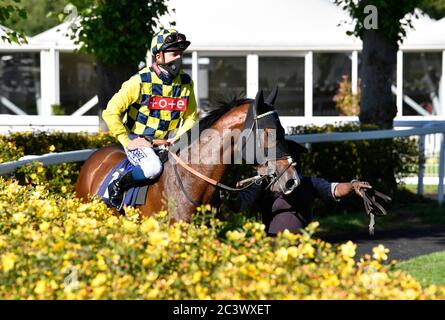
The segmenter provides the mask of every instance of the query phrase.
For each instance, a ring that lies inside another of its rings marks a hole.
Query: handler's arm
[[[140,75],[135,75],[125,82],[123,83],[121,88],[111,99],[107,104],[107,108],[103,111],[102,116],[108,127],[112,135],[117,138],[120,143],[125,147],[127,147],[130,141],[127,134],[127,131],[122,121],[122,116],[130,105],[138,101],[140,94]]]
[[[363,196],[360,192],[361,187],[362,188],[371,188],[373,187],[369,185],[369,183],[364,181],[352,180],[351,182],[343,183],[339,183],[336,185],[334,193],[336,198],[341,198],[349,195],[353,192],[354,192],[361,197],[363,197]]]

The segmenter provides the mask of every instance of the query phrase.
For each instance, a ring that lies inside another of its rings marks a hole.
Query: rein
[[[177,162],[172,164],[174,169],[175,174],[178,181],[181,189],[188,199],[193,205],[197,206],[199,205],[188,193],[183,184],[177,169],[177,163],[182,167],[192,174],[205,181],[211,185],[221,190],[224,190],[232,192],[239,192],[248,188],[254,184],[254,183],[259,184],[259,182],[269,177],[273,177],[271,181],[266,188],[267,189],[271,187],[286,171],[288,168],[294,164],[293,161],[289,161],[289,165],[287,166],[285,170],[277,175],[275,172],[272,174],[259,175],[239,181],[236,186],[246,184],[244,183],[249,183],[243,187],[239,188],[234,188],[226,185],[217,181],[206,176],[194,169],[183,161],[177,154],[169,150],[168,151],[175,160]],[[258,127],[258,119],[277,112],[273,110],[260,115],[255,115],[247,137],[243,142],[241,148],[242,151],[252,134]]]
[[[387,213],[383,206],[376,201],[375,197],[377,196],[381,198],[386,202],[388,202],[392,200],[390,197],[374,189],[364,189],[364,188],[360,190],[362,195],[366,213],[370,216],[369,230],[369,234],[372,235],[374,234],[375,216],[377,215],[381,216],[382,215],[386,215]]]

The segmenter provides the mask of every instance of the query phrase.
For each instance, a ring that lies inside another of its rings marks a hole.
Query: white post
[[[440,84],[441,91],[439,95],[441,100],[440,101],[440,105],[441,105],[440,109],[440,114],[443,116],[445,116],[445,50],[443,51],[442,52],[442,72]]]
[[[351,74],[351,78],[352,92],[355,96],[358,92],[358,51],[354,50],[356,51],[352,51],[351,62],[352,63],[351,66],[352,67]]]
[[[403,51],[399,50],[397,53],[397,80],[396,78],[397,86],[397,94],[396,98],[397,112],[397,116],[399,117],[403,115]]]
[[[246,86],[247,90],[246,94],[248,98],[255,98],[259,88],[259,56],[256,54],[248,54],[247,57],[247,77]]]
[[[439,204],[442,204],[444,200],[444,181],[445,161],[445,133],[443,133],[439,136],[441,136],[441,143],[439,159],[439,174],[438,195],[438,200]]]
[[[192,54],[192,78],[194,82],[194,89],[196,101],[199,107],[199,96],[200,98],[199,89],[199,56],[197,51],[193,51]]]
[[[41,51],[41,93],[42,101],[40,110],[38,110],[39,115],[52,115],[52,110],[51,105],[56,104],[60,104],[60,93],[59,56],[59,51],[54,48],[49,49]]]
[[[305,82],[304,89],[305,93],[304,112],[304,116],[307,117],[312,117],[313,115],[313,52],[311,51],[305,55]]]

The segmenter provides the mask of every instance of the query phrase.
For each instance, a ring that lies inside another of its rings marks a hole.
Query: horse
[[[229,103],[225,103],[217,109],[198,121],[200,136],[187,146],[189,151],[198,146],[199,150],[215,149],[215,141],[202,135],[207,128],[220,133],[228,129],[238,131],[249,129],[249,133],[259,144],[269,148],[277,146],[266,145],[271,142],[257,135],[258,129],[277,132],[275,141],[279,147],[280,157],[269,159],[261,164],[256,163],[259,172],[268,168],[274,168],[274,178],[270,183],[270,190],[276,193],[290,193],[298,186],[299,179],[295,166],[284,146],[284,131],[273,105],[278,94],[275,88],[265,101],[261,89],[254,99],[235,99]],[[228,166],[224,161],[214,164],[209,164],[207,152],[201,152],[199,156],[199,163],[182,166],[177,166],[177,161],[171,157],[165,162],[163,171],[159,178],[149,186],[144,205],[138,206],[142,216],[150,216],[162,210],[168,210],[170,223],[180,221],[191,222],[197,204],[209,204],[218,186],[210,184],[208,180],[220,182]],[[86,160],[81,169],[76,185],[76,196],[83,201],[87,201],[89,196],[96,194],[104,179],[113,167],[127,157],[121,145],[110,145],[101,148],[96,151]],[[220,143],[217,147],[220,157],[234,154],[233,141],[230,148],[224,148],[224,143]],[[241,135],[236,135],[234,139],[239,139]],[[264,178],[267,174],[263,173],[260,177]]]

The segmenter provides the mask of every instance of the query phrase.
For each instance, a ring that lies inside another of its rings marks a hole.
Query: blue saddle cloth
[[[109,204],[108,187],[109,184],[120,175],[122,175],[128,172],[134,168],[134,166],[128,159],[124,159],[115,166],[108,174],[105,178],[97,193],[107,205]],[[124,206],[132,206],[145,204],[145,200],[148,188],[148,184],[143,186],[138,186],[130,189],[125,193],[124,200]]]

